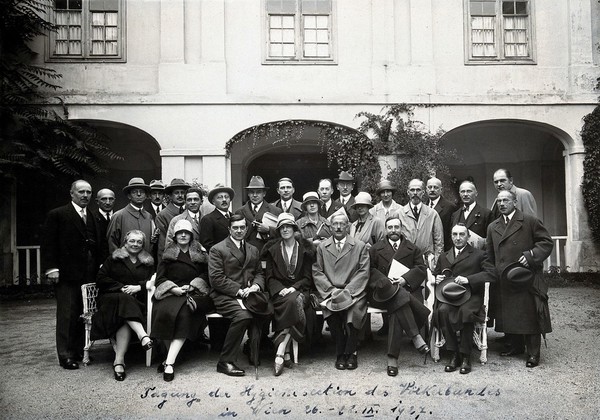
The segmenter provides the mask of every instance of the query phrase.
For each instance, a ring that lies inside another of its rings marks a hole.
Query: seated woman
[[[188,220],[183,219],[176,222],[173,232],[174,242],[165,249],[162,260],[157,268],[156,288],[152,316],[152,337],[163,340],[168,350],[166,360],[158,366],[158,373],[162,372],[164,381],[172,381],[174,377],[173,365],[186,339],[195,339],[201,334],[207,324],[205,314],[214,311],[212,299],[208,296],[209,290],[207,279],[207,256],[197,241],[193,240],[192,225]]]
[[[296,221],[299,230],[304,238],[311,240],[315,246],[319,244],[321,240],[328,238],[332,235],[331,226],[328,220],[319,214],[319,210],[323,203],[316,192],[306,192],[303,197],[302,209],[303,209],[305,215]]]
[[[296,239],[295,233],[299,230],[292,214],[283,213],[278,216],[277,230],[282,238],[269,242],[266,246],[266,283],[274,307],[273,326],[275,333],[274,341],[276,348],[276,355],[274,367],[275,376],[279,376],[283,372],[283,368],[292,366],[290,354],[291,340],[292,338],[299,342],[304,340],[307,320],[306,311],[312,311],[309,300],[309,292],[312,282],[311,270],[315,255],[315,250],[310,240],[302,239]]]
[[[136,334],[143,348],[147,350],[151,348],[153,343],[146,333],[142,323],[145,317],[146,283],[152,276],[154,263],[152,256],[144,250],[146,238],[144,233],[139,230],[130,230],[125,236],[124,243],[122,247],[114,251],[106,260],[97,274],[97,286],[99,290],[98,305],[98,311],[92,316],[92,325],[91,336],[92,340],[115,337],[115,359],[113,364],[114,376],[117,381],[122,381],[126,378],[124,358],[130,339],[132,331]]]

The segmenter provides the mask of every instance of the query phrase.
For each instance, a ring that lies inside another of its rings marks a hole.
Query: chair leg
[[[83,359],[82,361],[83,365],[87,366],[90,362],[89,350],[90,350],[92,344],[91,339],[91,320],[86,320],[84,321],[85,329],[85,340],[83,352]]]
[[[292,349],[294,361],[295,364],[298,364],[299,355],[298,351],[299,347],[298,343],[296,340],[292,339]]]

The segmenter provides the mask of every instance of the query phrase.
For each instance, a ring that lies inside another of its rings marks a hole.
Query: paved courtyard
[[[406,350],[401,357],[400,374],[394,378],[386,376],[385,338],[379,337],[363,345],[359,354],[359,368],[354,371],[337,371],[334,367],[333,344],[326,333],[325,342],[310,356],[301,354],[300,363],[277,378],[272,375],[272,360],[263,357],[257,381],[244,358],[240,363],[249,376],[233,379],[215,371],[218,354],[203,348],[187,348],[175,367],[175,380],[167,384],[156,371],[156,361],[150,369],[145,366],[140,345],[133,345],[128,354],[127,379],[117,383],[112,376],[112,350],[108,342],[100,342],[92,350],[93,363],[76,371],[66,371],[58,366],[54,345],[54,300],[2,303],[0,309],[1,353],[0,417],[17,419],[40,418],[308,418],[384,418],[407,419],[472,418],[600,418],[600,337],[600,288],[551,288],[550,301],[554,332],[548,335],[548,348],[542,347],[541,365],[533,370],[525,368],[525,358],[500,358],[496,333],[490,332],[490,347],[487,365],[474,364],[472,374],[444,373],[444,363],[423,362],[422,358],[406,340]],[[373,316],[373,330],[379,328],[381,317]]]

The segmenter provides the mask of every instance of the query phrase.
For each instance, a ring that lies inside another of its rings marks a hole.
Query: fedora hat
[[[471,296],[471,291],[470,287],[454,283],[455,277],[446,277],[441,283],[436,286],[435,291],[437,300],[454,306],[459,306],[466,302]]]
[[[398,189],[388,180],[382,180],[379,184],[375,193],[379,195],[382,191],[388,190],[395,191]]]
[[[142,179],[144,178],[137,177],[135,177],[130,179],[128,185],[123,188],[123,193],[128,194],[130,190],[137,188],[140,188],[144,190],[148,193],[150,192],[150,188],[149,186],[144,183],[146,182]]]
[[[186,183],[183,179],[176,178],[171,181],[171,183],[166,187],[165,188],[165,192],[166,194],[170,194],[173,190],[178,189],[182,189],[186,190],[191,187],[190,185]]]
[[[263,178],[260,176],[252,176],[250,181],[247,187],[244,188],[249,189],[261,189],[266,190],[270,188],[266,187]]]
[[[319,197],[317,192],[310,191],[310,192],[305,193],[303,196],[303,201],[301,207],[305,210],[306,203],[307,204],[311,202],[317,202],[320,207],[323,203],[321,199]]]
[[[165,190],[165,185],[163,181],[161,180],[152,180],[149,185],[151,190]]]
[[[501,281],[505,282],[508,281],[510,285],[516,288],[527,288],[531,286],[533,282],[534,277],[534,273],[529,269],[525,267],[518,262],[513,262],[504,268],[501,275]]]
[[[357,298],[353,298],[350,293],[347,289],[337,289],[333,291],[330,299],[326,303],[326,308],[333,312],[342,311],[348,308],[354,304]]]
[[[267,317],[273,315],[274,309],[272,302],[268,299],[266,294],[262,292],[255,292],[247,295],[243,300],[244,305],[246,309],[255,315],[263,317]]]
[[[393,283],[388,279],[382,279],[377,282],[375,290],[373,294],[373,299],[377,302],[385,302],[389,300],[394,297],[397,293],[400,287],[399,283]]]
[[[352,209],[359,205],[365,205],[371,208],[373,206],[370,193],[365,192],[359,192],[355,197],[355,202],[351,205]]]
[[[193,238],[193,230],[191,222],[185,219],[180,219],[175,223],[173,231],[173,236],[175,237],[178,233],[182,231],[186,231],[192,235]]]
[[[217,184],[213,189],[209,191],[208,197],[208,201],[212,204],[213,197],[217,194],[221,192],[227,192],[229,195],[231,200],[233,200],[235,193],[233,189],[229,187],[224,186],[221,184]]]
[[[281,213],[278,215],[276,229],[279,230],[279,228],[285,225],[287,225],[292,226],[295,231],[299,230],[299,229],[293,215],[289,213]]]
[[[333,179],[336,183],[340,181],[353,182],[355,182],[355,180],[353,176],[349,173],[346,171],[341,171],[338,178]]]

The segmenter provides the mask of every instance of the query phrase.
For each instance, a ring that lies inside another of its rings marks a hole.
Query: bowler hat
[[[350,182],[355,182],[355,180],[353,176],[349,173],[346,171],[341,171],[339,175],[339,178],[335,178],[335,182],[343,181]]]
[[[130,190],[138,188],[142,189],[148,193],[150,192],[150,188],[149,186],[144,183],[146,182],[142,179],[144,178],[137,177],[135,177],[130,179],[128,185],[123,188],[123,193],[128,194]]]
[[[233,200],[235,193],[233,189],[229,187],[223,186],[222,184],[218,184],[209,192],[208,196],[208,200],[211,204],[212,203],[213,197],[217,194],[221,192],[227,192],[229,195],[231,200]]]
[[[348,308],[354,304],[357,298],[353,298],[350,293],[347,289],[335,289],[331,295],[331,298],[327,301],[325,306],[331,311],[337,312],[338,311],[342,311]]]
[[[193,238],[193,229],[191,224],[189,220],[183,219],[181,219],[176,222],[174,226],[173,233],[174,237],[178,233],[182,231],[186,231],[192,235]]]
[[[508,281],[510,285],[516,288],[527,288],[532,285],[534,277],[534,273],[529,269],[525,267],[518,262],[513,262],[504,268],[501,275],[501,281],[505,282]]]
[[[255,315],[266,317],[273,315],[274,309],[272,302],[268,298],[266,294],[262,292],[254,292],[247,295],[243,300],[244,305],[246,309]]]
[[[310,191],[310,192],[305,193],[303,196],[303,201],[301,206],[304,210],[307,204],[311,202],[317,202],[320,207],[323,203],[321,199],[319,197],[317,192]]]
[[[165,185],[163,181],[161,180],[152,180],[149,185],[151,190],[165,190]]]
[[[262,189],[266,190],[269,188],[265,186],[264,179],[260,176],[252,176],[250,181],[247,187],[244,188],[249,189]]]
[[[293,215],[289,213],[280,213],[278,216],[276,229],[279,230],[279,228],[285,225],[287,225],[292,226],[294,230],[299,230],[299,229]]]
[[[359,192],[355,197],[355,202],[350,206],[353,208],[360,205],[365,205],[371,208],[373,206],[370,193],[365,192]]]
[[[471,291],[470,287],[455,283],[455,277],[446,277],[443,281],[438,284],[435,289],[436,299],[441,302],[455,306],[459,306],[466,302],[471,296]]]
[[[382,180],[379,184],[375,193],[379,195],[382,191],[388,190],[395,191],[398,189],[388,180]]]
[[[183,179],[176,178],[171,181],[171,183],[166,187],[165,188],[165,192],[166,194],[170,194],[173,190],[178,189],[182,189],[186,190],[191,187],[190,185],[186,183]]]
[[[389,300],[394,297],[397,293],[400,287],[399,283],[393,283],[388,279],[382,279],[377,282],[375,290],[373,294],[373,299],[377,302],[385,302]]]

